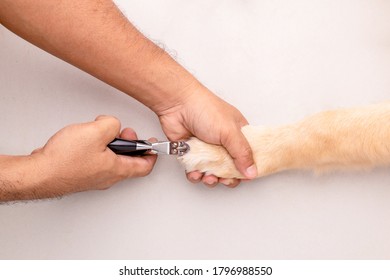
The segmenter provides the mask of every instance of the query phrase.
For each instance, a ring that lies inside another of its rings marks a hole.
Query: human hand
[[[247,179],[254,179],[257,175],[257,171],[249,144],[241,131],[241,127],[249,124],[237,109],[216,96],[200,84],[196,84],[196,86],[189,87],[183,95],[183,99],[177,104],[161,112],[157,112],[163,129],[168,138],[173,141],[185,139],[194,136],[208,143],[224,146],[232,157],[237,168]],[[241,181],[237,179],[232,179],[218,178],[213,175],[205,175],[199,172],[192,172],[187,174],[187,178],[192,182],[197,182],[201,181],[208,186],[214,187],[218,182],[230,187],[236,187]]]
[[[45,177],[44,183],[38,188],[42,192],[39,198],[46,197],[52,197],[74,192],[96,189],[106,189],[113,184],[119,181],[127,178],[144,176],[150,173],[157,159],[157,155],[147,155],[140,157],[133,157],[117,155],[108,148],[106,145],[118,136],[125,139],[137,139],[136,133],[131,128],[126,128],[120,134],[120,123],[116,118],[109,116],[98,116],[94,122],[71,125],[62,129],[49,139],[44,147],[34,151],[31,156],[36,160],[39,173]]]

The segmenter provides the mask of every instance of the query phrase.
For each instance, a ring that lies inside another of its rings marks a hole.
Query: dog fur
[[[320,172],[327,170],[349,168],[368,168],[390,164],[390,103],[382,103],[364,107],[326,111],[308,117],[298,123],[276,127],[248,126],[243,127],[242,131],[251,146],[258,171],[258,178],[285,170],[296,169],[310,169]],[[226,150],[221,146],[208,144],[196,138],[192,138],[187,141],[190,146],[190,152],[178,158],[188,172],[196,170],[224,178],[244,178],[236,169],[232,159]]]

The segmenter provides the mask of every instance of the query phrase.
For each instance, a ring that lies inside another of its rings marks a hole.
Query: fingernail
[[[245,176],[249,179],[253,179],[258,176],[256,165],[254,164],[252,165],[246,169],[246,171]]]

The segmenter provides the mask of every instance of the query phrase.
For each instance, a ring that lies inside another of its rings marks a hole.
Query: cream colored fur
[[[244,126],[242,130],[253,151],[258,170],[259,177],[285,170],[294,169],[312,169],[316,171],[344,168],[365,168],[390,164],[390,102],[365,107],[327,111],[316,114],[294,124],[277,127],[270,127]],[[190,151],[179,159],[188,171],[199,171],[225,178],[243,178],[235,167],[232,159],[224,148],[220,146],[207,144],[195,138],[191,138],[188,142],[190,146]]]

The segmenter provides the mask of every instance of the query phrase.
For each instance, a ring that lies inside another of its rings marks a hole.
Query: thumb
[[[118,171],[122,173],[126,178],[137,177],[143,177],[148,175],[152,170],[155,164],[157,159],[157,155],[151,155],[135,156],[134,157],[128,156],[118,155]],[[137,138],[135,132],[131,129],[123,129],[121,136],[125,139]],[[154,142],[158,140],[154,138],[147,140]]]
[[[143,177],[149,174],[152,170],[155,164],[157,159],[157,155],[148,155],[137,157],[118,155],[118,164],[117,171],[121,174],[126,178],[139,177]]]
[[[248,179],[254,179],[258,174],[256,165],[254,161],[253,156],[252,150],[247,140],[239,128],[234,130],[230,130],[225,137],[221,137],[221,143],[226,149],[233,159],[236,167],[240,172],[242,174]]]

